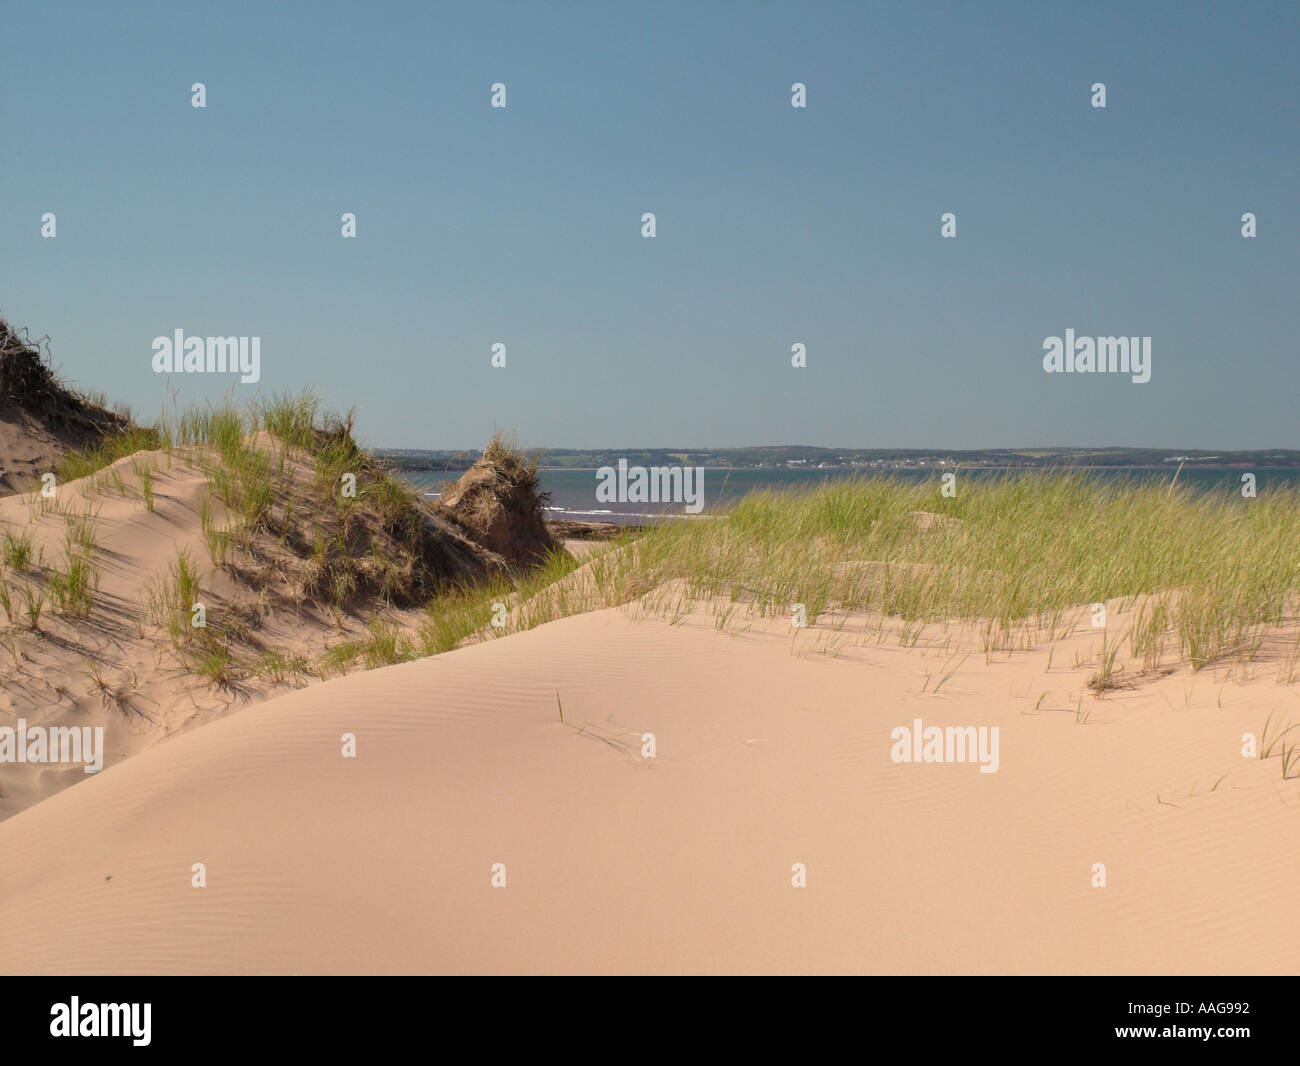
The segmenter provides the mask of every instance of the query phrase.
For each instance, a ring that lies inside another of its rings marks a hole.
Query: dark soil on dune
[[[0,494],[23,491],[38,485],[41,474],[51,470],[62,452],[95,443],[106,434],[128,428],[128,419],[90,402],[60,382],[40,344],[0,318]]]

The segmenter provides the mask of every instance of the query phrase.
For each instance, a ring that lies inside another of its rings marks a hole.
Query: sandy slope
[[[163,626],[149,623],[148,597],[181,551],[202,571],[202,592],[213,620],[232,610],[247,619],[255,644],[314,660],[328,647],[364,633],[365,619],[330,615],[294,597],[280,596],[274,586],[255,592],[213,564],[201,530],[200,507],[211,491],[204,471],[164,452],[142,452],[114,463],[92,479],[85,478],[59,486],[55,506],[43,505],[38,491],[0,498],[0,533],[29,536],[46,566],[66,571],[68,516],[92,515],[97,547],[91,556],[99,576],[92,614],[86,619],[62,618],[35,565],[18,572],[0,566],[0,581],[7,583],[13,614],[0,625],[0,726],[14,726],[19,719],[38,726],[103,726],[107,765],[113,765],[169,736],[301,684],[293,675],[279,681],[248,673],[224,687],[186,668]],[[80,767],[0,764],[0,820],[84,778]],[[47,597],[37,631],[26,625],[23,592],[28,586]],[[145,505],[141,472],[151,470],[152,509]],[[388,618],[410,620],[419,612],[388,611]],[[225,508],[212,499],[218,526],[225,523]],[[126,491],[114,489],[115,476]]]
[[[14,493],[31,489],[39,485],[42,473],[53,469],[55,460],[66,447],[51,430],[13,404],[0,402],[0,494]]]
[[[1300,927],[1288,919],[1300,866],[1300,781],[1283,782],[1278,761],[1241,758],[1240,734],[1260,730],[1270,709],[1299,721],[1297,695],[1263,666],[1249,679],[1183,670],[1100,700],[1085,695],[1086,724],[1077,721],[1076,700],[1092,670],[1071,663],[1095,653],[1096,634],[1081,633],[1046,649],[986,660],[974,653],[935,695],[934,682],[954,664],[948,651],[865,642],[834,658],[812,651],[825,636],[758,621],[740,636],[719,632],[703,612],[678,625],[611,609],[440,656],[295,691],[175,738],[0,823],[0,896],[4,909],[0,970],[11,972],[1098,972],[1289,972],[1300,957]],[[1000,726],[1000,771],[982,775],[974,765],[900,765],[890,761],[890,730],[919,716],[927,724]],[[791,887],[791,865],[807,864],[808,888]],[[340,757],[343,733],[356,734],[358,758]],[[206,863],[207,888],[191,887],[192,863]],[[1092,865],[1106,863],[1108,887],[1091,888]],[[641,735],[655,733],[657,758],[641,758]],[[491,887],[492,864],[506,864],[507,887]]]

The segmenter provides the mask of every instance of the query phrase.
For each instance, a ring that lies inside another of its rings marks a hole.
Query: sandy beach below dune
[[[622,608],[563,619],[528,632],[293,692],[169,740],[0,823],[0,894],[6,915],[0,969],[11,973],[750,973],[1283,973],[1300,957],[1300,930],[1282,919],[1295,885],[1300,781],[1283,781],[1277,759],[1243,759],[1240,736],[1293,707],[1297,696],[1262,665],[1248,681],[1185,669],[1087,702],[1086,722],[1075,708],[1090,669],[1059,665],[1095,653],[1096,635],[1084,631],[1043,649],[992,658],[970,654],[935,693],[935,681],[953,667],[952,651],[853,641],[835,658],[815,651],[821,635],[758,619],[733,636],[702,610],[674,624]],[[914,723],[999,727],[999,770],[981,775],[976,765],[894,763],[891,730]],[[340,755],[346,733],[356,736],[356,759]],[[792,887],[794,864],[804,864],[808,887]],[[204,863],[206,887],[193,887],[194,863]],[[1096,863],[1105,863],[1107,887],[1093,887]],[[644,734],[654,734],[655,758],[643,757]]]

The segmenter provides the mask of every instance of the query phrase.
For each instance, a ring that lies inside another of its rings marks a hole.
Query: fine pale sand
[[[86,477],[60,486],[55,507],[43,501],[38,491],[0,498],[0,534],[30,537],[34,555],[50,568],[66,571],[70,520],[92,515],[96,548],[91,555],[99,579],[88,619],[69,619],[63,616],[48,593],[48,587],[34,581],[35,565],[16,573],[8,569],[0,579],[8,584],[12,615],[0,645],[0,726],[14,726],[20,718],[32,727],[103,727],[105,767],[110,767],[171,736],[289,690],[302,683],[291,672],[278,681],[257,674],[242,676],[224,687],[188,668],[162,626],[148,622],[150,594],[155,594],[182,551],[201,573],[201,593],[215,619],[233,613],[247,619],[258,643],[286,654],[315,661],[328,648],[366,633],[365,618],[334,615],[294,594],[288,582],[268,582],[255,591],[212,564],[200,523],[200,509],[206,499],[212,506],[218,526],[225,524],[225,509],[211,494],[207,474],[178,456],[143,451],[112,464],[92,479]],[[85,778],[82,768],[9,763],[0,766],[0,820],[11,816]],[[26,626],[25,587],[46,589],[39,632]],[[382,616],[397,623],[410,623],[420,612],[386,609]],[[143,501],[142,474],[148,470],[151,505]],[[118,480],[125,493],[111,487]]]
[[[863,640],[862,621],[849,621],[841,655],[827,655],[826,634],[759,619],[726,633],[702,610],[674,624],[633,609],[611,609],[561,620],[525,633],[291,692],[171,738],[0,822],[1,971],[21,973],[450,972],[1282,973],[1300,959],[1300,926],[1289,918],[1297,882],[1300,781],[1282,779],[1278,759],[1243,758],[1242,733],[1261,733],[1269,711],[1296,719],[1297,695],[1266,665],[1189,673],[1186,667],[1098,699],[1085,689],[1101,640],[1086,628],[1046,648],[995,657]],[[918,718],[926,725],[999,726],[1000,769],[985,775],[973,764],[894,764],[889,732]],[[807,888],[792,887],[793,864],[806,865]],[[345,733],[355,734],[357,758],[340,755]],[[206,887],[192,887],[193,864],[205,863]],[[645,733],[654,733],[655,758],[642,757]],[[494,864],[504,864],[506,887],[492,886]],[[1105,864],[1106,887],[1094,887],[1094,864]]]

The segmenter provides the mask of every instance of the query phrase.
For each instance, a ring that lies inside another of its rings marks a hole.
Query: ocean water
[[[863,469],[752,469],[705,468],[703,483],[704,508],[698,515],[687,515],[683,504],[606,503],[596,500],[597,475],[594,470],[540,470],[541,489],[550,494],[547,516],[554,519],[567,518],[580,521],[608,521],[623,524],[647,524],[666,518],[681,517],[699,519],[726,508],[751,491],[812,487],[825,481],[865,476]],[[1179,476],[1179,483],[1206,490],[1239,493],[1246,468],[1184,469]],[[1174,477],[1176,466],[1092,468],[1084,471],[1092,476],[1168,484]],[[1250,469],[1256,476],[1256,491],[1262,495],[1271,487],[1300,485],[1300,467],[1259,467]],[[460,477],[458,472],[436,473],[412,472],[405,476],[427,497],[435,500],[443,482]],[[937,492],[941,468],[882,471],[903,481],[934,481]],[[1006,476],[1007,471],[971,468],[958,471],[960,479],[977,481]]]

